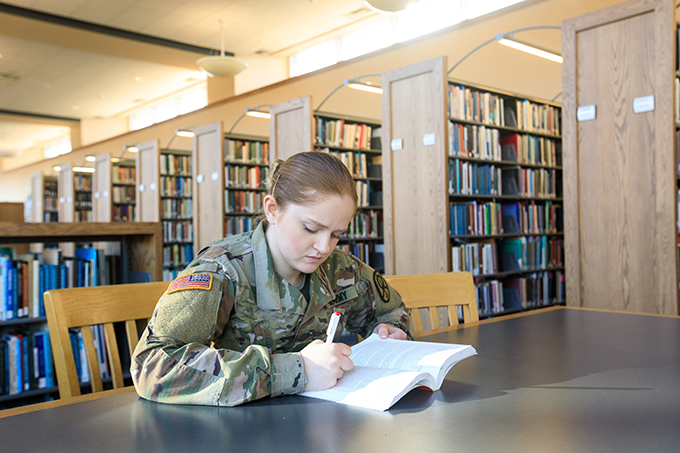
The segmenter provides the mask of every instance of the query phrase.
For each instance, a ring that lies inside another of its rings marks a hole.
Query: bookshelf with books
[[[382,201],[382,152],[380,140],[380,122],[375,120],[334,114],[325,112],[315,112],[313,122],[314,126],[313,133],[316,151],[331,153],[343,161],[354,177],[358,196],[358,211],[350,223],[348,231],[340,240],[338,246],[381,272],[384,270],[384,257]]]
[[[50,378],[50,363],[49,340],[42,296],[43,292],[51,289],[121,283],[134,281],[134,271],[150,273],[154,281],[161,280],[161,263],[155,259],[160,255],[162,235],[160,224],[147,223],[128,224],[98,223],[47,224],[40,223],[0,222],[0,235],[8,246],[0,248],[0,369],[0,409],[55,398],[58,394],[55,377]],[[65,249],[45,247],[39,252],[17,253],[13,246],[23,244],[54,244],[65,241],[80,244],[102,241],[115,241],[120,243],[120,256],[107,256],[103,250],[79,245],[71,256]]]
[[[195,229],[194,246],[198,250],[223,237],[252,230],[257,226],[257,215],[261,213],[264,190],[262,184],[268,173],[271,156],[271,148],[267,137],[232,133],[224,134],[221,121],[195,128],[193,163],[196,173],[194,188],[195,199],[194,206]]]
[[[93,218],[94,222],[127,222],[134,221],[135,201],[135,161],[128,159],[111,158],[109,152],[101,155],[96,156],[94,164],[95,172],[93,176],[93,197],[92,202]]]
[[[401,274],[432,272],[471,271],[475,280],[480,318],[564,302],[564,278],[562,211],[560,105],[503,91],[447,79],[445,56],[384,73],[381,85],[389,91],[383,97],[383,125],[383,146],[385,209],[386,274]],[[411,79],[417,88],[408,91],[392,81]],[[418,251],[424,249],[436,251],[423,258]],[[415,104],[414,99],[425,100]]]
[[[55,222],[59,221],[58,214],[58,180],[56,176],[46,176],[41,172],[37,172],[31,175],[31,197],[32,201],[31,212],[31,222]]]
[[[163,253],[164,271],[164,280],[173,280],[182,269],[193,259],[194,253],[193,247],[192,186],[191,152],[187,151],[163,149],[160,152],[160,177],[159,188],[164,239]]]

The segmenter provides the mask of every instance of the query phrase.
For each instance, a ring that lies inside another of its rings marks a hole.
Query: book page
[[[441,367],[449,357],[471,347],[466,345],[408,341],[389,339],[380,339],[377,334],[372,334],[369,338],[352,347],[353,352],[350,357],[355,365],[416,371],[425,371],[424,367]]]
[[[300,395],[346,404],[381,410],[387,410],[406,393],[418,385],[432,385],[429,375],[424,373],[357,366],[346,372],[334,387],[326,390],[318,391],[306,391]]]

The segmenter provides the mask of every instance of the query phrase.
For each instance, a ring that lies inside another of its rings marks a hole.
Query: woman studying
[[[256,399],[330,388],[352,367],[351,348],[343,343],[325,342],[328,324],[334,311],[341,314],[339,329],[346,328],[365,337],[376,331],[382,338],[406,339],[409,315],[399,296],[374,269],[335,247],[341,235],[347,228],[358,204],[353,178],[342,162],[330,154],[307,151],[273,164],[266,183],[267,191],[263,201],[264,219],[254,231],[224,238],[204,248],[170,286],[161,299],[134,353],[131,371],[136,390],[142,398],[167,403],[235,406]]]

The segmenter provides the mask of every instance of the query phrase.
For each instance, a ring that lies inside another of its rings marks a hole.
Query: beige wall
[[[85,154],[120,153],[126,145],[160,138],[162,147],[170,140],[176,128],[208,124],[222,120],[226,132],[246,108],[262,104],[274,104],[311,94],[314,109],[325,96],[345,79],[365,74],[382,72],[442,55],[447,55],[450,67],[472,49],[500,32],[540,25],[560,25],[563,20],[623,2],[619,0],[528,0],[522,4],[515,5],[487,16],[448,28],[432,35],[401,44],[312,73],[242,94],[196,111],[141,130],[125,134],[75,150],[69,154],[0,174],[0,201],[24,201],[30,192],[30,174],[39,170],[49,174],[53,165],[64,162],[80,164]],[[460,65],[450,76],[454,78],[543,99],[552,99],[561,92],[561,66],[493,43],[481,49]],[[324,104],[323,111],[380,119],[381,101],[379,96],[343,88]],[[561,45],[561,34],[559,30],[539,30],[517,34],[523,39],[557,51]],[[247,117],[239,123],[234,132],[268,136],[268,121]],[[191,149],[191,140],[173,140],[173,148]]]

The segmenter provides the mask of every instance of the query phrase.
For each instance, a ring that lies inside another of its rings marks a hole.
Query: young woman
[[[222,239],[201,250],[196,258],[169,286],[157,305],[154,314],[135,351],[131,368],[133,381],[139,395],[150,400],[171,403],[233,406],[260,398],[330,388],[352,367],[351,348],[343,343],[325,343],[327,325],[334,310],[342,313],[340,330],[344,327],[363,336],[376,332],[383,338],[406,339],[409,314],[398,295],[375,270],[335,247],[341,235],[348,227],[357,207],[357,195],[352,177],[342,162],[330,154],[308,151],[273,164],[267,180],[267,192],[263,199],[264,219],[254,231]]]

